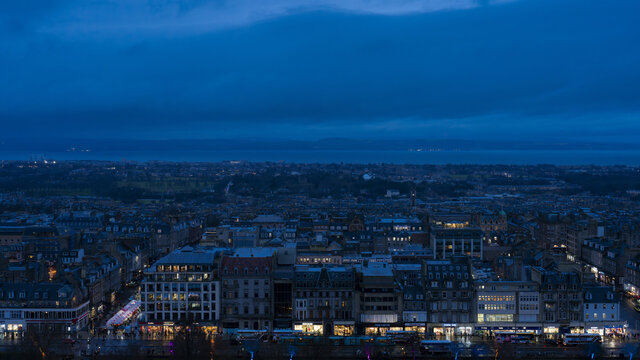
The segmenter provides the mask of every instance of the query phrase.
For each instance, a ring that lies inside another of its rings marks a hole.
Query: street
[[[334,346],[318,344],[310,345],[296,345],[265,343],[231,345],[228,339],[220,336],[211,341],[212,351],[218,358],[233,358],[248,359],[252,357],[246,349],[252,349],[255,359],[325,358],[329,356],[342,359],[357,358],[382,359],[425,358],[420,352],[418,344],[387,346],[380,346],[369,344],[358,346]],[[595,358],[629,358],[629,354],[637,354],[640,344],[637,340],[604,339],[602,344],[569,347],[539,343],[533,344],[497,344],[491,339],[483,339],[479,337],[456,338],[451,357],[464,358],[478,358],[482,357],[503,359],[514,358],[582,358],[589,357],[593,354]],[[59,355],[72,355],[78,360],[94,355],[107,358],[120,356],[125,357],[130,356],[172,357],[176,346],[181,346],[172,339],[132,338],[111,335],[104,337],[94,337],[89,340],[80,340],[73,345],[60,342],[50,345],[49,351]],[[11,347],[19,344],[15,341],[2,340],[0,344],[0,352],[6,352]]]
[[[631,297],[623,296],[620,303],[620,318],[627,321],[629,327],[629,331],[633,333],[640,333],[640,312],[637,312],[634,308],[635,304],[635,300]]]

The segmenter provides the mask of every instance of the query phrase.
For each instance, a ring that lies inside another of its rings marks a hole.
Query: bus
[[[400,344],[404,344],[409,343],[418,338],[418,334],[414,331],[406,331],[390,330],[386,332],[386,336],[392,339],[395,343]]]
[[[375,337],[373,341],[376,345],[383,346],[391,346],[395,345],[395,342],[390,337],[386,336],[383,336],[379,337]]]
[[[267,332],[267,330],[237,330],[236,336],[239,341],[246,340],[257,340],[261,341],[266,342],[269,340]]]
[[[286,338],[293,338],[301,336],[304,334],[302,330],[282,329],[274,329],[272,333],[272,341],[275,342],[279,342],[279,339],[283,337]]]
[[[437,356],[442,356],[451,355],[453,352],[453,345],[452,341],[448,340],[422,340],[420,343],[420,349],[422,353],[426,355]]]
[[[602,342],[602,337],[598,334],[571,334],[567,333],[562,335],[562,341],[563,345],[567,346],[574,345],[582,345],[587,344],[598,343]]]
[[[508,343],[529,344],[535,342],[535,334],[531,333],[523,332],[495,332],[495,339],[497,343]]]

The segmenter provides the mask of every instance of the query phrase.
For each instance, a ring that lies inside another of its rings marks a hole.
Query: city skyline
[[[560,359],[627,360],[640,356],[640,11],[639,0],[21,0],[0,2],[0,359],[77,360],[189,359],[298,360]]]

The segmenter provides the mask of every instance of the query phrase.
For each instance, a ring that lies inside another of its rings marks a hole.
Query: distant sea
[[[640,166],[640,150],[470,150],[456,151],[452,150],[434,151],[397,151],[393,150],[375,151],[351,150],[245,150],[241,151],[207,150],[178,150],[148,151],[144,150],[126,151],[88,151],[70,151],[46,153],[32,153],[1,150],[0,160],[27,160],[36,159],[59,160],[100,160],[119,161],[123,160],[136,161],[205,162],[235,161],[309,163],[356,163],[360,164],[377,163],[410,164],[500,164],[527,165],[544,164],[567,165],[619,165]]]

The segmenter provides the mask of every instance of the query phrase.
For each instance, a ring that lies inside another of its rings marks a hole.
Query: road
[[[627,321],[630,331],[634,333],[640,333],[640,312],[636,312],[634,308],[635,304],[633,299],[625,296],[621,301],[620,318]]]
[[[558,345],[536,344],[497,344],[490,340],[486,341],[481,338],[466,338],[457,340],[456,352],[459,358],[476,358],[482,355],[494,359],[497,351],[499,358],[587,358],[593,353],[598,359],[602,356],[628,358],[630,353],[639,354],[640,342],[605,339],[603,343],[586,346],[565,347]],[[252,346],[230,345],[227,339],[218,338],[212,343],[218,358],[251,358],[245,349],[252,348],[262,359],[278,354],[277,358],[290,358],[289,354],[294,353],[296,358],[318,358],[317,353],[328,354],[337,359],[360,358],[378,359],[387,358],[397,359],[410,358],[422,358],[418,345],[375,346],[370,344],[362,346],[286,345],[266,343],[254,344]],[[50,349],[58,354],[72,354],[81,359],[83,354],[94,354],[98,348],[101,356],[132,354],[162,356],[170,356],[175,345],[171,340],[143,339],[124,339],[112,336],[105,339],[94,337],[88,342],[84,340],[72,345],[60,343]]]
[[[456,339],[457,344],[455,350],[459,358],[476,358],[480,357],[497,358],[547,358],[551,359],[568,358],[587,358],[596,353],[596,358],[611,357],[628,359],[630,354],[639,355],[640,342],[606,339],[603,343],[586,346],[565,347],[560,345],[536,344],[497,344],[491,340],[484,340],[478,337]],[[361,346],[289,345],[262,343],[253,346],[231,345],[228,339],[218,337],[211,343],[217,358],[228,358],[249,359],[250,356],[246,349],[252,348],[260,358],[269,359],[277,354],[276,358],[289,359],[292,352],[296,358],[318,359],[318,354],[327,355],[339,359],[367,358],[371,360],[389,358],[393,359],[422,358],[418,345],[377,346],[370,344]],[[94,337],[89,340],[80,340],[73,345],[57,342],[47,349],[57,354],[73,354],[77,360],[85,358],[84,354],[95,354],[97,349],[101,357],[120,355],[153,355],[154,357],[171,356],[175,346],[180,346],[169,339],[129,338],[125,340],[121,337],[109,336],[104,339],[100,337]],[[10,346],[15,346],[19,343],[15,341],[10,342],[0,340],[0,353],[9,350]]]

